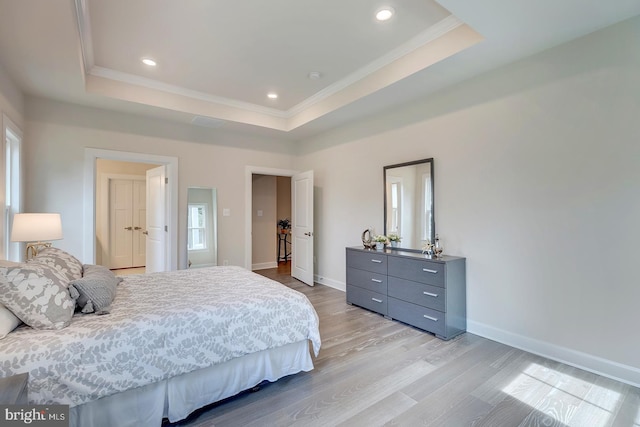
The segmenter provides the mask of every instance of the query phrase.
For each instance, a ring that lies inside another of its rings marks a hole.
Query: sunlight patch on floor
[[[621,394],[618,392],[536,363],[532,363],[512,381],[501,390],[531,407],[542,412],[547,416],[566,425],[567,419],[561,420],[554,411],[545,411],[542,403],[550,398],[558,401],[579,402],[576,412],[569,415],[569,426],[578,425],[583,426],[582,422],[588,418],[590,427],[603,427],[609,425],[617,411],[622,403]],[[575,394],[580,390],[590,390],[583,396]],[[637,425],[640,411],[634,425]]]

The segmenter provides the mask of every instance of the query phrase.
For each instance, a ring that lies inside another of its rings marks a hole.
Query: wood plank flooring
[[[517,426],[640,427],[640,389],[467,333],[445,343],[429,334],[346,303],[344,292],[320,285],[309,287],[291,278],[286,263],[277,268],[258,272],[305,294],[313,304],[319,316],[322,346],[313,371],[283,378],[274,383],[264,383],[257,392],[247,392],[199,410],[182,422],[165,425],[197,427],[214,426],[364,426]]]

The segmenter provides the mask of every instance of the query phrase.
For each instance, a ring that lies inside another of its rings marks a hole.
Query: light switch
[[[223,211],[223,216],[230,216],[230,209],[228,208],[224,208]]]
[[[262,217],[263,215],[263,210],[257,210],[257,215],[258,217]]]

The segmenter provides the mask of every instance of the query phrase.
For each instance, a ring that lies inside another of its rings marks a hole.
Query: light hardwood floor
[[[467,333],[447,342],[408,326],[345,303],[344,292],[320,285],[309,287],[291,278],[285,264],[278,269],[263,270],[259,272],[305,294],[315,307],[320,319],[322,346],[313,371],[283,378],[274,383],[263,384],[258,392],[246,392],[198,411],[174,426],[367,426],[567,426],[592,427],[615,426],[640,427],[640,389]]]

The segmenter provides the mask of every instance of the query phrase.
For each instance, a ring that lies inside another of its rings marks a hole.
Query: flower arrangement
[[[397,234],[390,234],[386,236],[389,241],[392,242],[400,242],[402,237]]]
[[[277,223],[278,227],[282,230],[287,230],[291,228],[291,223],[290,219],[286,218],[285,219],[281,219],[277,221]]]
[[[380,243],[387,243],[388,241],[387,236],[381,235],[375,235],[372,240],[375,242]]]

